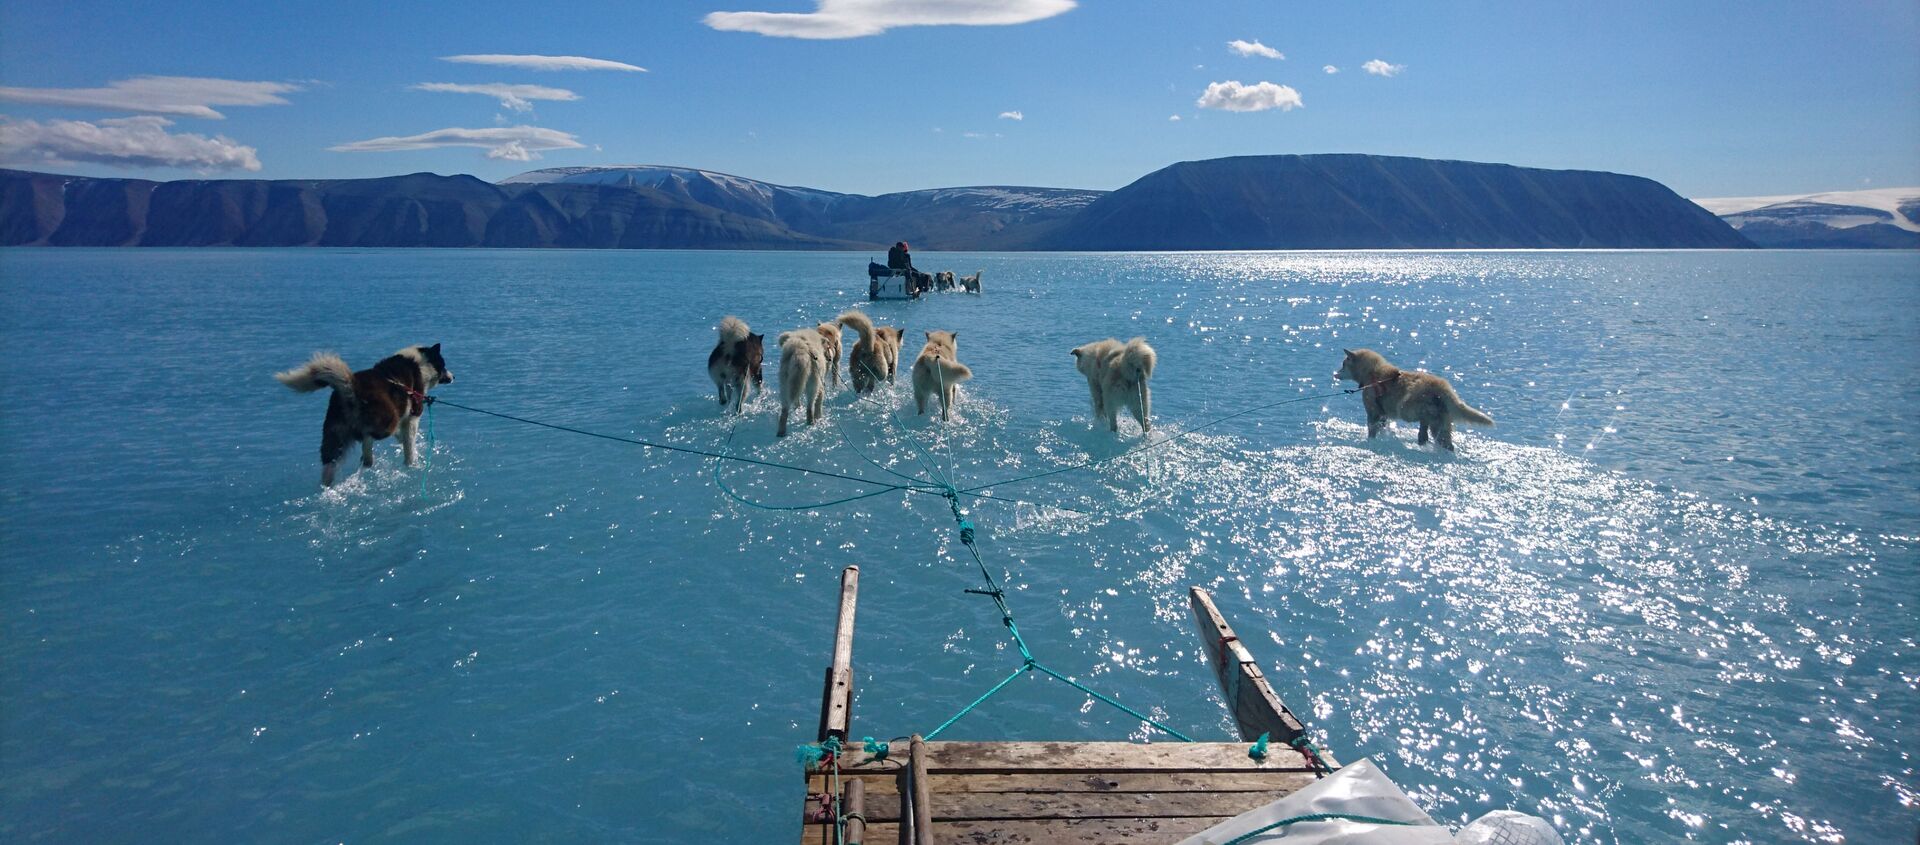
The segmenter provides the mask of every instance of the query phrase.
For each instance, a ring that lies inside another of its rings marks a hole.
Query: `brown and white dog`
[[[1078,371],[1087,378],[1095,419],[1105,419],[1111,431],[1118,432],[1117,419],[1120,408],[1129,408],[1144,433],[1150,432],[1151,398],[1149,383],[1157,362],[1157,354],[1144,339],[1136,337],[1125,343],[1111,338],[1087,344],[1072,350]]]
[[[707,361],[709,374],[717,390],[718,400],[722,408],[741,414],[750,381],[756,393],[763,389],[764,336],[752,333],[746,323],[733,316],[725,316],[717,326],[719,338]]]
[[[939,396],[942,421],[949,420],[951,407],[956,402],[958,383],[972,377],[971,369],[957,361],[957,333],[937,330],[924,333],[927,339],[912,368],[912,381],[917,413],[925,414],[926,399],[931,396]]]
[[[806,424],[813,425],[822,413],[825,381],[827,368],[824,340],[816,327],[785,332],[778,336],[777,343],[780,351],[779,386],[781,408],[777,436],[787,436],[790,411],[795,407],[805,407]]]
[[[964,291],[970,293],[977,294],[981,293],[981,286],[980,282],[981,272],[978,271],[970,276],[962,277],[957,282]]]
[[[399,434],[407,467],[416,463],[416,438],[419,420],[425,409],[429,389],[454,380],[437,345],[408,347],[365,370],[354,372],[334,353],[316,353],[307,364],[275,375],[276,379],[297,392],[310,392],[329,387],[332,391],[324,421],[320,452],[323,486],[333,485],[339,463],[350,444],[357,442],[362,446],[361,466],[372,467],[374,442]]]
[[[949,271],[941,271],[934,274],[935,281],[935,285],[938,290],[951,290],[955,285],[955,276],[953,272]]]
[[[842,357],[843,347],[842,326],[836,321],[817,324],[816,330],[821,337],[828,381],[837,387],[839,367]]]
[[[1372,439],[1394,419],[1419,423],[1418,443],[1427,444],[1430,435],[1443,448],[1453,452],[1453,423],[1455,419],[1479,426],[1494,426],[1493,418],[1463,403],[1447,379],[1430,373],[1400,370],[1371,349],[1343,350],[1345,357],[1335,377],[1359,383],[1367,418],[1368,438]]]
[[[838,316],[837,321],[840,325],[853,328],[859,336],[848,357],[850,380],[856,392],[863,394],[872,391],[882,379],[889,383],[894,382],[903,339],[903,330],[893,327],[875,327],[868,315],[858,311],[850,311]]]

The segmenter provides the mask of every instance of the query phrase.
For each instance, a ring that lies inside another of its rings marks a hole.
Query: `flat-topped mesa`
[[[1512,165],[1354,154],[1237,157],[1178,163],[1150,174],[1098,200],[1042,243],[1046,249],[1068,250],[1408,249],[1449,248],[1745,248],[1753,245],[1715,216],[1651,179],[1605,172],[1525,168]]]

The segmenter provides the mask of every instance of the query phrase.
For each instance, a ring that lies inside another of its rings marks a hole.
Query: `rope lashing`
[[[876,741],[874,737],[868,735],[864,740],[863,750],[874,760],[883,761],[887,758],[890,751],[890,743]]]
[[[1221,845],[1238,845],[1270,831],[1295,824],[1325,821],[1350,821],[1355,823],[1388,826],[1417,826],[1415,822],[1340,813],[1318,813],[1287,818],[1261,827],[1226,841]]]
[[[842,748],[840,739],[830,736],[826,741],[815,743],[807,743],[796,746],[796,759],[807,771],[816,771],[821,767],[835,762]]]
[[[1263,732],[1248,750],[1248,756],[1252,759],[1257,762],[1265,760],[1267,756],[1270,736],[1270,732]]]
[[[1334,770],[1326,763],[1319,749],[1304,732],[1289,740],[1288,744],[1299,752],[1305,760],[1309,768],[1313,770],[1317,777],[1323,777]]]

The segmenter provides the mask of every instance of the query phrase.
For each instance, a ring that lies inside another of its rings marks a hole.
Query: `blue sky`
[[[1657,179],[1688,196],[1728,196],[1920,185],[1920,2],[1307,3],[1119,0],[826,0],[823,16],[708,18],[714,12],[813,13],[817,0],[420,4],[236,4],[13,0],[0,5],[0,151],[6,165],[81,174],[174,177],[343,178],[429,171],[497,179],[542,166],[644,163],[696,166],[788,184],[864,193],[981,183],[1114,188],[1175,161],[1244,154],[1362,152],[1627,172]],[[581,56],[647,69],[569,70],[448,62],[440,57],[473,54]],[[414,90],[422,84],[541,86],[575,99],[527,99],[521,112],[486,94]],[[103,96],[83,91],[151,75],[268,84],[133,82]],[[979,25],[892,25],[910,21],[1022,21]],[[1399,68],[1387,76],[1362,69],[1374,60]],[[372,152],[437,142],[487,143]],[[369,141],[427,135],[414,143]]]

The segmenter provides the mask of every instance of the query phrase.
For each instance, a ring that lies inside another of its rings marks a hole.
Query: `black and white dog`
[[[320,452],[323,486],[333,485],[338,465],[349,445],[360,442],[362,467],[373,465],[373,442],[400,434],[406,466],[415,465],[418,424],[427,403],[428,390],[454,380],[437,345],[407,347],[366,370],[354,372],[334,353],[316,353],[307,364],[275,375],[276,379],[297,392],[310,392],[324,388],[333,389],[325,416]]]

